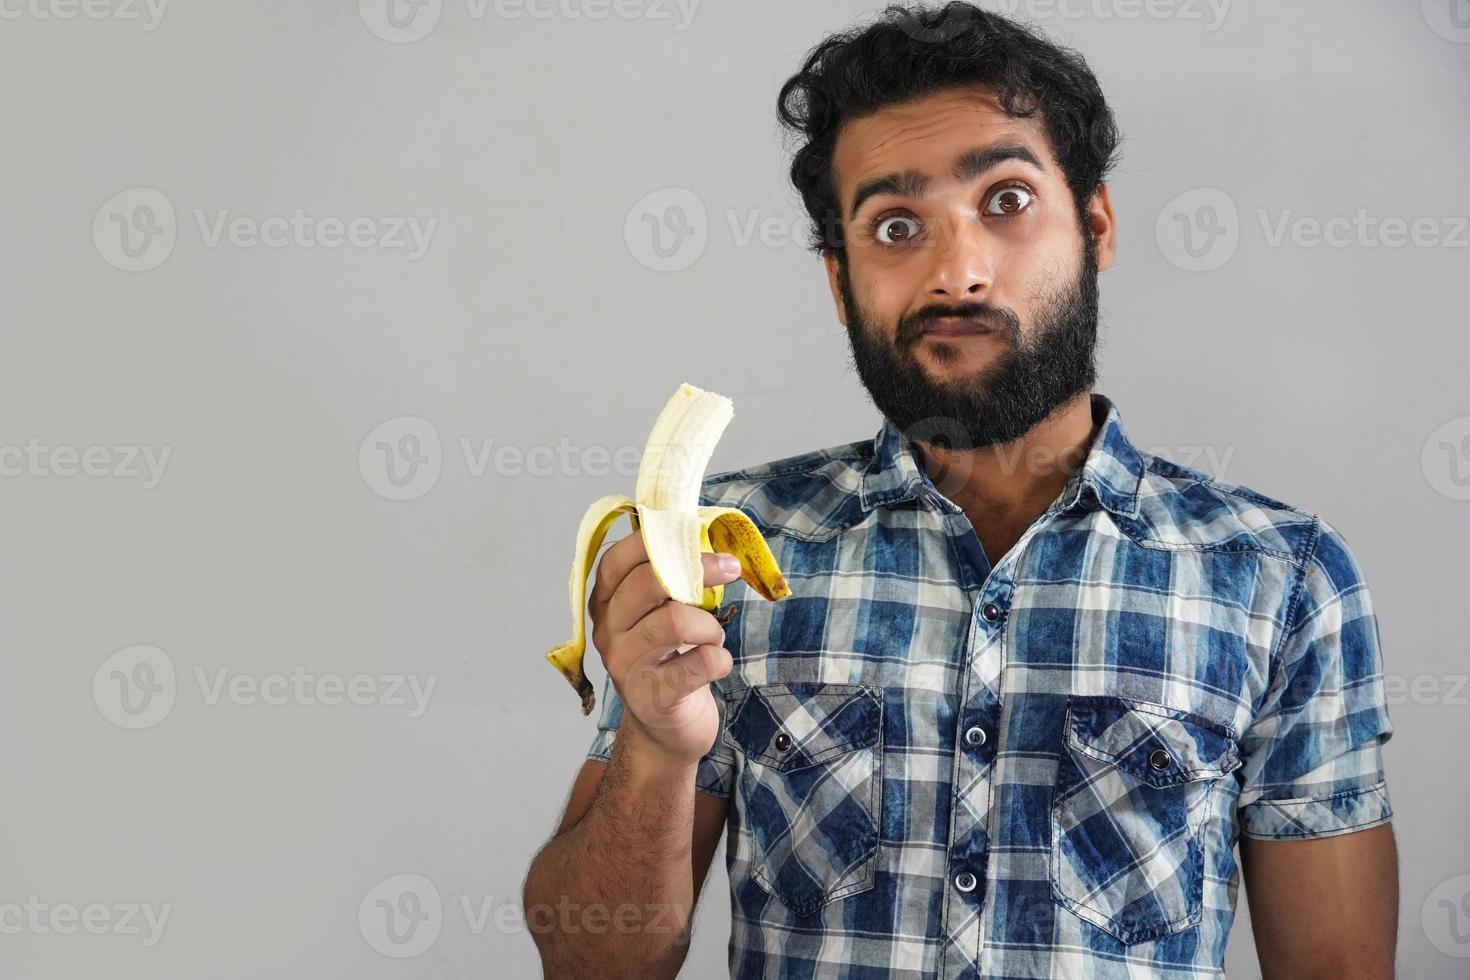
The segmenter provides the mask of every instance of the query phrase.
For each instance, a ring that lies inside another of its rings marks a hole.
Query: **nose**
[[[982,224],[970,216],[969,220],[962,219],[946,222],[940,228],[927,276],[926,291],[931,299],[954,301],[980,301],[993,283],[994,249],[987,240],[987,233]]]

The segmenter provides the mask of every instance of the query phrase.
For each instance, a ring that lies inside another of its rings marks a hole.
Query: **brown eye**
[[[1030,204],[1033,199],[1031,192],[1026,188],[1019,186],[1005,186],[993,192],[987,200],[987,205],[984,213],[994,215],[1008,215],[1018,213],[1025,210]]]
[[[896,215],[880,219],[873,227],[875,237],[881,244],[890,245],[900,244],[914,238],[918,233],[918,224],[911,217]]]

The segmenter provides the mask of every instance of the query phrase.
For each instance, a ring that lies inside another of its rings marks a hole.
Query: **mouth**
[[[994,328],[983,321],[967,317],[953,316],[942,316],[928,321],[924,326],[920,336],[955,337],[974,336],[991,334],[996,332]]]

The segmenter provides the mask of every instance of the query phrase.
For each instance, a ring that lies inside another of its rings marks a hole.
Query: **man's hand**
[[[726,801],[694,791],[698,762],[714,744],[720,717],[709,683],[727,675],[733,665],[720,624],[711,613],[671,600],[656,580],[639,533],[612,545],[601,560],[589,604],[595,644],[624,704],[610,763],[587,760],[577,780],[559,830],[534,858],[523,894],[528,922],[537,911],[564,903],[601,910],[658,908],[670,912],[661,926],[635,932],[546,929],[533,932],[547,977],[637,978],[641,980],[673,979],[685,958],[694,904],[725,823]],[[720,555],[704,555],[705,585],[724,584],[739,575],[738,562],[723,566]]]
[[[1398,904],[1396,849],[1390,824],[1363,831],[1307,840],[1262,840],[1242,836],[1239,840],[1258,958],[1264,980],[1390,980],[1393,976]]]
[[[676,763],[693,763],[709,751],[719,730],[718,709],[708,685],[731,672],[732,656],[724,646],[724,630],[712,613],[671,600],[656,578],[640,534],[633,533],[608,549],[599,563],[589,603],[593,642],[623,702],[622,735],[632,732],[666,760]],[[740,563],[733,555],[708,553],[703,556],[706,586],[725,584],[739,577]]]

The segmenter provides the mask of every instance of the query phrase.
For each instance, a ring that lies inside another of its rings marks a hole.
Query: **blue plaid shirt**
[[[794,593],[770,604],[737,582],[725,591],[740,613],[726,631],[735,670],[716,686],[722,733],[698,770],[697,789],[730,800],[727,856],[733,917],[729,971],[736,978],[1219,978],[1240,875],[1232,847],[1239,834],[1275,840],[1323,837],[1366,829],[1391,819],[1379,748],[1389,736],[1377,627],[1363,576],[1341,533],[1317,516],[1134,448],[1110,399],[1093,394],[1093,418],[1103,426],[1065,488],[1004,556],[987,557],[962,510],[942,496],[919,466],[911,443],[890,423],[875,438],[707,479],[705,502],[739,506],[767,533]],[[622,707],[610,688],[589,758],[609,759]]]

